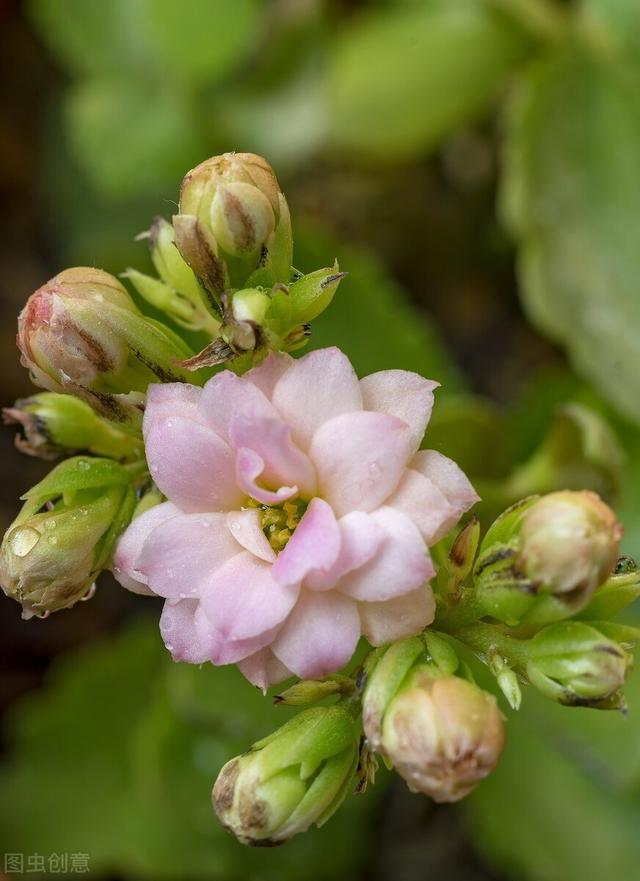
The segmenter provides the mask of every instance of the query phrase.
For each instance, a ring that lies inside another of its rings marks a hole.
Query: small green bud
[[[212,796],[214,810],[225,827],[244,844],[267,846],[283,842],[314,824],[320,826],[330,818],[340,805],[353,784],[359,755],[359,727],[353,714],[341,705],[329,707],[316,707],[305,710],[268,737],[257,743],[246,753],[228,762],[222,769],[214,786]]]
[[[355,688],[355,681],[349,677],[337,674],[321,680],[302,680],[295,683],[273,699],[275,703],[290,706],[306,706],[316,703],[329,696],[337,694],[346,695],[351,694]]]
[[[188,380],[189,374],[177,364],[191,354],[185,344],[167,327],[142,315],[118,280],[106,273],[91,268],[81,267],[64,271],[44,285],[30,297],[18,320],[18,342],[24,364],[29,368],[34,382],[49,391],[78,394],[106,418],[124,425],[139,424],[143,396],[150,382]]]
[[[563,704],[574,706],[586,706],[600,708],[619,708],[625,705],[621,690],[632,667],[633,657],[619,643],[605,636],[595,627],[583,622],[570,621],[553,624],[538,632],[527,644],[527,658],[526,673],[532,685],[545,695]]]
[[[432,665],[417,662],[404,677],[399,687],[391,696],[382,712],[370,712],[369,695],[376,692],[378,668],[374,669],[364,695],[363,714],[366,736],[372,746],[391,762],[396,771],[403,777],[412,791],[422,792],[438,802],[454,802],[464,797],[495,768],[504,744],[503,720],[494,697],[469,681],[452,675],[444,675]]]
[[[161,217],[157,217],[148,234],[143,235],[148,238],[152,260],[159,276],[155,278],[130,268],[123,274],[133,285],[138,293],[150,304],[163,312],[180,326],[190,330],[204,330],[213,335],[218,334],[220,322],[206,309],[207,301],[194,274],[181,256],[175,244],[175,235],[173,226]]]
[[[586,606],[597,588],[607,579],[616,562],[622,529],[614,513],[595,493],[588,491],[559,491],[543,497],[531,497],[505,511],[492,525],[482,543],[474,573],[477,598],[487,614],[512,626],[525,622],[540,625],[571,616]]]
[[[19,450],[29,455],[51,460],[80,451],[85,451],[101,456],[106,456],[121,460],[141,458],[143,454],[143,445],[141,440],[119,430],[111,423],[97,415],[89,405],[73,396],[49,392],[43,392],[24,399],[17,400],[13,407],[3,409],[4,423],[21,425],[25,436],[16,435],[16,445]]]
[[[273,170],[261,156],[245,153],[227,153],[207,160],[188,173],[183,181],[180,194],[180,212],[174,219],[177,245],[183,257],[215,300],[219,301],[224,291],[258,285],[270,287],[275,284],[288,282],[291,274],[292,242],[289,212]]]
[[[77,457],[63,462],[22,498],[26,500],[22,510],[5,535],[0,548],[0,583],[5,593],[22,604],[24,619],[36,615],[43,617],[91,595],[94,582],[100,571],[105,568],[115,539],[130,520],[136,496],[130,486],[131,472],[112,460]]]

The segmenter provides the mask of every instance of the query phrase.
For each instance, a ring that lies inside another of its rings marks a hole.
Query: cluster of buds
[[[73,457],[58,465],[39,483],[23,496],[24,506],[4,536],[0,550],[0,583],[5,593],[21,604],[24,618],[43,617],[54,611],[69,607],[91,595],[96,577],[108,564],[115,539],[131,518],[136,500],[133,482],[137,466],[125,466],[106,458]]]
[[[267,737],[253,745],[249,751],[233,759],[223,767],[214,786],[212,796],[214,809],[224,826],[243,843],[258,846],[269,846],[283,842],[314,825],[321,826],[334,814],[354,784],[359,754],[360,728],[357,713],[347,703],[328,707],[310,707]]]

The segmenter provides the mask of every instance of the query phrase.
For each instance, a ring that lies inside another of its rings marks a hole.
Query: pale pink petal
[[[145,449],[150,472],[159,489],[173,502],[186,512],[229,510],[239,507],[245,496],[236,483],[234,474],[235,456],[230,447],[208,426],[201,425],[189,418],[174,416],[150,420],[145,435]]]
[[[211,657],[212,662],[216,665],[236,664],[257,653],[270,645],[278,632],[279,627],[275,627],[261,633],[256,636],[243,639],[223,639],[217,631],[211,630],[215,645]]]
[[[154,593],[169,599],[182,599],[198,596],[212,574],[230,558],[243,551],[228,529],[225,515],[221,513],[181,514],[158,526],[151,534],[145,543],[138,561],[138,566]]]
[[[404,471],[411,452],[411,431],[405,423],[388,414],[369,412],[354,412],[335,417],[322,425],[315,433],[310,448],[310,456],[316,467],[320,495],[328,501],[338,517],[356,509],[367,512],[377,508],[395,489]]]
[[[208,584],[201,596],[203,607],[219,641],[219,656],[223,655],[225,644],[254,638],[269,632],[282,623],[295,604],[299,593],[298,585],[286,586],[280,585],[273,579],[270,565],[260,560],[247,551],[243,551],[212,573]]]
[[[372,646],[378,646],[418,634],[433,621],[435,614],[435,602],[432,589],[426,585],[416,590],[385,602],[367,602],[359,604],[362,631]]]
[[[277,412],[272,406],[270,402],[257,386],[244,377],[240,377],[230,371],[225,370],[211,378],[203,388],[200,403],[201,412],[215,430],[223,439],[228,440],[229,434],[229,425],[233,416],[248,411],[255,415],[270,418],[277,418]]]
[[[200,664],[210,660],[213,648],[213,644],[208,631],[209,626],[199,602],[193,599],[186,599],[175,602],[166,600],[160,620],[160,632],[167,648],[172,656],[173,660],[196,664]]]
[[[308,497],[314,494],[316,486],[316,474],[310,459],[291,440],[290,427],[278,419],[265,418],[246,409],[231,418],[229,429],[230,440],[236,449],[249,449],[258,454],[264,463],[261,481],[274,490],[282,486],[296,485],[301,493]]]
[[[348,358],[338,348],[328,348],[312,352],[295,361],[277,383],[273,392],[272,401],[281,415],[292,427],[294,440],[304,449],[308,449],[315,431],[326,421],[341,414],[362,410],[362,397],[357,376]]]
[[[146,394],[145,421],[148,422],[153,419],[165,416],[181,416],[187,418],[193,418],[200,422],[204,421],[200,414],[199,405],[202,394],[202,389],[188,383],[163,383],[149,385]]]
[[[281,584],[300,584],[311,571],[316,570],[327,573],[336,561],[340,548],[340,532],[333,511],[323,499],[313,498],[299,524],[285,547],[278,556],[272,570],[273,577]]]
[[[346,575],[339,582],[338,589],[356,599],[366,601],[384,601],[416,589],[436,574],[433,565],[421,536],[416,526],[404,515],[392,508],[382,507],[370,516],[385,531],[385,537],[376,555],[366,564]]]
[[[268,399],[272,399],[274,389],[276,384],[281,377],[290,367],[295,361],[290,355],[283,353],[271,351],[260,365],[248,371],[244,374],[244,379],[250,381],[261,390]]]
[[[360,622],[356,603],[334,591],[324,592],[303,591],[295,608],[278,634],[272,646],[273,651],[282,663],[299,677],[308,678],[320,677],[336,671],[346,664],[354,653],[360,634]]]
[[[146,576],[139,570],[138,565],[144,544],[154,530],[166,521],[181,514],[180,510],[170,502],[165,502],[151,508],[134,519],[118,541],[113,557],[112,570],[114,576],[122,586],[135,593],[153,595],[153,591],[148,587]]]
[[[235,472],[237,484],[244,493],[259,502],[269,505],[278,505],[298,494],[298,486],[280,486],[275,492],[258,485],[257,481],[263,474],[265,467],[262,457],[251,449],[241,448],[237,451]]]
[[[337,521],[340,532],[340,551],[334,564],[328,572],[324,573],[315,571],[310,574],[305,581],[305,587],[315,590],[325,590],[333,588],[339,580],[345,574],[361,567],[373,557],[386,535],[385,530],[368,514],[354,510]]]
[[[276,657],[270,648],[265,648],[239,662],[238,667],[245,677],[254,685],[266,693],[268,688],[289,678],[293,675]]]
[[[410,518],[418,528],[424,540],[428,545],[432,545],[448,532],[452,525],[459,519],[460,511],[449,503],[447,499],[438,487],[424,475],[412,469],[407,469],[396,491],[387,501],[387,505],[398,510]]]
[[[267,538],[262,528],[260,515],[258,510],[253,508],[227,513],[227,525],[235,540],[244,548],[259,558],[267,562],[272,562],[276,561],[276,555]]]
[[[361,382],[364,409],[382,412],[395,416],[409,425],[411,429],[411,442],[413,451],[417,450],[424,436],[426,427],[432,412],[434,397],[433,393],[440,383],[425,379],[416,373],[402,370],[385,370],[364,377]]]
[[[434,484],[443,494],[454,510],[452,514],[443,524],[434,540],[440,540],[457,523],[463,513],[481,499],[464,473],[455,462],[435,450],[424,450],[418,452],[410,462],[410,468],[420,473]]]

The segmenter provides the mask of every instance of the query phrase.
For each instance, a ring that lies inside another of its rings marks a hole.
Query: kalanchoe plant
[[[575,491],[576,474],[596,475],[608,492],[615,484],[611,441],[595,415],[575,407],[555,426],[541,450],[504,485],[502,498],[525,486],[551,493],[523,499],[497,517],[481,541],[481,522],[470,519],[452,542],[448,535],[479,497],[462,470],[438,450],[422,449],[438,383],[404,370],[384,370],[359,379],[345,353],[329,347],[295,359],[290,353],[306,344],[311,323],[329,306],[343,275],[336,264],[302,276],[293,269],[291,225],[287,205],[271,167],[260,156],[230,153],[208,159],[185,177],[173,223],[157,218],[148,236],[157,279],[129,268],[123,275],[164,320],[144,315],[119,280],[97,269],[78,268],[62,272],[31,296],[19,318],[18,346],[36,384],[48,390],[5,410],[7,420],[22,425],[24,451],[47,459],[76,453],[24,496],[24,507],[6,534],[0,550],[0,581],[5,592],[21,603],[25,617],[49,614],[88,596],[100,571],[110,568],[125,589],[165,599],[159,630],[175,661],[236,665],[261,690],[296,676],[275,700],[305,710],[224,767],[213,789],[214,807],[224,825],[245,844],[274,844],[327,820],[352,788],[361,791],[375,776],[376,752],[413,788],[439,801],[456,801],[480,783],[498,762],[504,740],[504,721],[495,696],[475,685],[470,661],[484,662],[510,707],[518,709],[527,683],[562,705],[621,708],[637,629],[610,620],[640,594],[640,575],[633,561],[618,558],[621,527],[613,511],[593,492]],[[174,328],[209,334],[210,341],[199,354],[190,350]],[[363,637],[371,648],[360,668],[344,673]]]

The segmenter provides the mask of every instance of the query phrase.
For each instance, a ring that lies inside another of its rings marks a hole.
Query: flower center
[[[260,514],[261,526],[265,535],[274,551],[278,553],[283,550],[302,518],[308,506],[308,502],[302,499],[296,499],[285,502],[281,505],[273,506],[262,504],[250,499],[248,504],[257,508]]]

